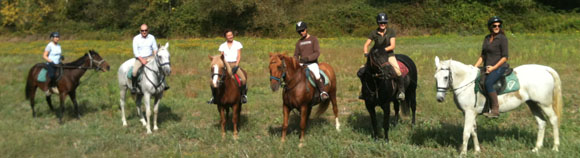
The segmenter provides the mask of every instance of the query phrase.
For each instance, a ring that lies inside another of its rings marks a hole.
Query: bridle
[[[209,78],[213,78],[214,76],[218,76],[219,80],[217,82],[218,85],[222,85],[224,83],[224,79],[226,75],[218,72],[219,73],[216,73],[212,71],[211,77]],[[224,71],[221,71],[225,73],[227,70],[227,69],[225,66],[221,68]],[[225,65],[225,61],[223,61],[224,66]]]
[[[436,80],[436,84],[437,92],[447,92],[451,87],[452,89],[453,93],[454,92],[467,86],[471,84],[475,83],[475,79],[472,81],[464,85],[460,86],[457,88],[453,88],[451,83],[453,83],[453,79],[452,75],[451,70],[450,68],[442,68],[439,70],[445,70],[449,72],[448,75],[447,83],[448,83],[446,87],[439,87],[439,85]]]
[[[92,53],[87,53],[87,55],[89,58],[89,60],[90,62],[88,67],[84,67],[83,64],[79,66],[69,66],[61,65],[56,67],[66,68],[81,69],[95,69],[95,71],[101,70],[102,69],[101,65],[106,61],[104,59],[98,60],[94,59],[91,54]],[[93,67],[93,65],[97,66],[95,67]],[[93,63],[97,63],[95,64]]]
[[[146,65],[144,65],[142,66],[151,71],[155,74],[155,77],[159,79],[159,82],[156,84],[152,81],[146,73],[143,74],[146,78],[154,87],[156,92],[158,91],[157,89],[162,85],[165,80],[167,73],[166,75],[164,71],[162,71],[162,66],[169,65],[170,67],[170,61],[169,61],[165,63],[160,63],[159,55],[155,53],[155,57],[154,57],[157,69],[158,70],[154,70]],[[136,62],[138,62],[137,60]]]
[[[287,67],[285,62],[286,61],[282,59],[281,61],[282,63],[282,73],[281,77],[278,77],[280,78],[271,75],[270,78],[271,80],[275,80],[279,82],[281,87],[285,86],[286,85],[284,81],[286,76],[286,67]]]

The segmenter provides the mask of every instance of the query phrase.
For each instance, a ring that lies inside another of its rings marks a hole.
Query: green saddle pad
[[[316,83],[315,85],[313,78],[310,73],[310,70],[307,68],[305,71],[307,77],[309,82],[310,82],[310,84],[314,86],[315,87],[316,87]],[[328,85],[329,83],[329,77],[323,72],[325,71],[320,71],[321,76],[324,78],[324,85]]]
[[[37,81],[40,82],[46,82],[47,74],[47,70],[44,68],[42,68],[37,77]]]
[[[519,81],[514,71],[511,74],[505,77],[506,84],[504,90],[500,92],[498,92],[498,96],[499,95],[512,92],[517,91],[521,88],[520,87]],[[475,82],[475,83],[479,83],[481,79],[481,77],[479,74]],[[481,89],[478,87],[480,86],[475,86],[475,92],[481,92]]]
[[[132,78],[133,66],[131,66],[127,74],[127,78],[130,79]],[[137,76],[138,76],[137,80],[140,81],[142,77],[141,76],[140,74],[142,73],[139,71],[138,70]]]

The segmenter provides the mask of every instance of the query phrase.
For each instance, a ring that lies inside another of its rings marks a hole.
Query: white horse
[[[513,74],[515,72],[520,84],[520,89],[514,92],[498,95],[499,109],[500,112],[506,112],[515,109],[524,102],[527,103],[536,119],[539,129],[537,136],[536,147],[531,151],[536,152],[542,147],[543,143],[547,115],[549,120],[553,127],[554,143],[552,150],[557,151],[560,143],[559,138],[559,122],[561,119],[562,104],[561,83],[558,73],[553,69],[546,66],[530,64],[531,65],[524,65],[514,68]],[[437,92],[436,99],[440,102],[444,101],[445,95],[447,90],[453,91],[454,95],[454,100],[458,108],[463,111],[465,119],[463,134],[463,142],[461,148],[461,156],[466,154],[469,138],[473,135],[474,147],[476,152],[480,152],[479,144],[476,131],[476,121],[475,117],[482,112],[484,108],[485,98],[483,94],[474,92],[476,76],[480,73],[479,69],[471,65],[466,65],[460,62],[452,60],[440,61],[438,57],[435,57],[436,72],[434,76],[436,80]]]
[[[168,50],[169,43],[166,44],[160,48],[155,56],[154,60],[150,61],[145,65],[143,67],[144,71],[141,75],[141,80],[139,83],[141,90],[140,92],[136,94],[136,105],[138,114],[142,123],[146,127],[148,135],[152,133],[150,127],[151,122],[150,118],[151,114],[150,105],[150,99],[152,95],[155,99],[154,104],[154,117],[153,130],[158,130],[157,121],[159,103],[163,95],[165,83],[163,84],[166,76],[170,75],[171,71],[170,64],[170,54]],[[124,107],[125,105],[125,97],[128,89],[132,88],[131,81],[126,77],[136,60],[135,58],[131,58],[123,63],[118,70],[118,76],[120,91],[120,103],[123,126],[127,126]],[[142,99],[145,104],[146,118],[143,117],[140,106]]]

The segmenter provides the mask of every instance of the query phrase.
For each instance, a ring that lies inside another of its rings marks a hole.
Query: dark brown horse
[[[338,118],[338,109],[336,101],[336,77],[333,69],[329,64],[323,63],[319,64],[320,69],[326,73],[330,81],[328,86],[324,86],[329,95],[330,98],[321,103],[316,94],[318,94],[317,89],[310,84],[305,73],[306,67],[300,66],[298,62],[292,57],[281,54],[274,54],[270,53],[270,62],[269,62],[271,89],[276,92],[283,82],[284,83],[283,92],[283,108],[284,120],[282,128],[282,141],[284,143],[287,131],[289,114],[292,109],[298,109],[301,115],[300,126],[301,131],[300,136],[300,142],[299,147],[303,146],[304,135],[309,117],[313,106],[320,103],[316,116],[317,117],[326,111],[331,100],[336,124],[336,129],[340,132],[340,124]]]
[[[62,74],[59,80],[56,81],[57,83],[56,89],[49,87],[50,79],[48,76],[46,82],[38,82],[37,79],[39,72],[47,65],[44,63],[38,63],[31,68],[28,74],[25,91],[26,99],[30,101],[33,117],[36,117],[34,97],[35,97],[36,89],[39,88],[46,94],[46,100],[51,110],[53,109],[50,96],[53,94],[58,94],[60,101],[60,110],[55,113],[59,119],[59,123],[62,123],[62,116],[64,112],[64,107],[66,96],[69,95],[74,105],[74,109],[78,119],[80,118],[80,114],[78,110],[78,105],[76,99],[76,89],[79,85],[79,80],[88,69],[100,70],[104,72],[109,70],[109,65],[97,52],[90,50],[89,52],[75,61],[58,66],[57,68],[62,68]]]
[[[229,108],[233,108],[233,120],[232,118],[234,134],[234,139],[238,139],[238,127],[239,117],[242,109],[241,92],[239,88],[238,83],[234,76],[230,75],[232,70],[224,61],[224,55],[219,55],[217,56],[209,56],[211,63],[211,79],[212,77],[211,87],[214,92],[214,101],[218,106],[218,111],[219,111],[221,120],[220,121],[221,126],[222,138],[225,138],[225,126],[227,118],[229,114]],[[241,69],[237,71],[242,71],[246,77],[247,82],[247,73]]]

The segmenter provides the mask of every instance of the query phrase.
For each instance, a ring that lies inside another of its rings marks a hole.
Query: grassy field
[[[244,105],[241,118],[240,139],[236,141],[232,139],[232,127],[230,122],[226,139],[221,139],[218,121],[219,117],[216,106],[204,103],[211,96],[209,87],[210,75],[208,55],[214,55],[223,39],[198,39],[158,40],[159,45],[169,41],[172,58],[172,75],[169,79],[170,89],[162,100],[159,115],[160,129],[149,136],[139,122],[133,100],[128,101],[128,127],[122,127],[116,72],[119,65],[132,56],[130,41],[108,41],[62,40],[61,44],[68,61],[74,60],[90,49],[96,49],[112,67],[110,72],[98,72],[90,71],[85,74],[77,91],[77,97],[83,115],[79,121],[73,117],[71,101],[67,99],[64,125],[59,125],[55,114],[48,109],[43,93],[37,92],[36,98],[38,117],[32,119],[30,106],[24,99],[24,80],[29,69],[35,63],[42,62],[41,54],[47,41],[22,42],[0,42],[0,83],[1,87],[0,96],[0,149],[1,157],[323,157],[457,157],[461,139],[463,117],[452,101],[451,95],[442,103],[436,103],[433,77],[435,56],[445,59],[452,59],[473,65],[480,53],[483,36],[432,36],[428,37],[398,37],[396,53],[407,54],[417,63],[419,74],[417,124],[411,128],[409,117],[404,117],[400,124],[390,130],[390,144],[372,140],[370,119],[362,101],[356,99],[360,85],[355,72],[363,62],[362,49],[364,38],[321,38],[321,61],[330,63],[337,70],[341,132],[336,132],[330,109],[320,118],[312,118],[306,134],[305,148],[298,148],[299,118],[296,112],[291,113],[288,141],[280,143],[282,118],[281,91],[274,93],[269,89],[268,52],[280,52],[293,53],[294,39],[235,38],[244,44],[242,64],[249,76],[249,103]],[[560,152],[552,152],[552,127],[548,125],[544,147],[538,154],[530,152],[535,144],[537,129],[536,122],[527,106],[523,106],[494,120],[478,117],[478,133],[483,152],[477,157],[580,157],[580,116],[579,112],[580,66],[579,33],[571,34],[508,34],[510,45],[510,63],[512,67],[532,63],[550,66],[559,71],[563,84],[564,110],[561,128],[561,141]],[[468,156],[473,157],[473,144],[470,140]],[[379,109],[379,119],[384,115]],[[53,103],[59,103],[53,95]]]

